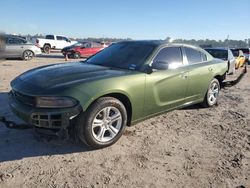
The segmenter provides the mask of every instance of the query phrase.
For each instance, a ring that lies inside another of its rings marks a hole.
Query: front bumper
[[[36,46],[34,46],[32,50],[33,51],[35,55],[39,55],[43,53],[42,52],[40,48]]]
[[[73,51],[62,51],[62,53],[65,57],[66,53],[68,57],[73,57],[75,52]]]
[[[16,98],[12,92],[10,92],[9,95],[9,104],[12,110],[18,117],[26,122],[31,125],[38,128],[55,129],[53,130],[67,129],[70,125],[71,120],[73,120],[82,110],[81,106],[79,105],[75,106],[71,108],[59,108],[55,109],[45,108],[36,108],[32,106],[23,103],[16,99]]]

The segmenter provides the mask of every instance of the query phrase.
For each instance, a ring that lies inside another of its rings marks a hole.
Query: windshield
[[[210,53],[213,57],[225,60],[228,59],[228,51],[227,50],[215,49],[206,49],[206,51]]]
[[[120,42],[122,43],[118,43],[114,44],[100,52],[95,55],[87,60],[86,63],[91,64],[104,66],[117,68],[134,70],[138,70],[143,63],[144,65],[144,63],[149,56],[151,54],[155,47],[153,44],[148,44],[137,42]]]
[[[231,50],[234,56],[234,57],[238,57],[239,55],[239,50],[235,50],[233,49]]]

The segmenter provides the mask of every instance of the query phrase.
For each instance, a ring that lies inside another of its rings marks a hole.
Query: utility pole
[[[227,46],[229,49],[229,35],[227,35]]]

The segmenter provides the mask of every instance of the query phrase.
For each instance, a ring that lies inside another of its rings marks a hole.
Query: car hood
[[[63,51],[66,51],[75,50],[77,47],[73,45],[67,47],[65,47],[61,50]]]
[[[108,78],[113,77],[121,76],[131,74],[135,74],[135,71],[115,69],[110,68],[101,66],[92,65],[79,62],[77,63],[67,63],[57,64],[46,66],[36,68],[26,72],[21,75],[12,81],[11,84],[12,88],[21,91],[25,93],[31,90],[35,91],[36,90],[42,90],[53,89],[64,87],[68,87],[75,84],[89,83],[91,81]]]

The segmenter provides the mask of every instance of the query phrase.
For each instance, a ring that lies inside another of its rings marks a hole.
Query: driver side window
[[[154,59],[153,62],[153,64],[161,63],[165,63],[169,65],[167,66],[170,68],[176,68],[183,65],[183,59],[182,52],[180,47],[167,47],[161,50],[160,51]]]

